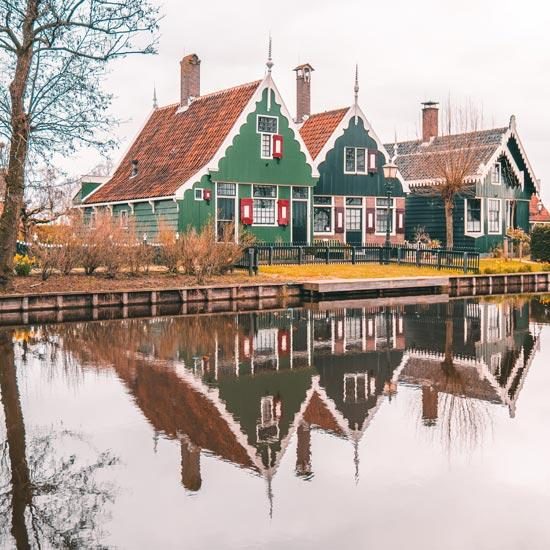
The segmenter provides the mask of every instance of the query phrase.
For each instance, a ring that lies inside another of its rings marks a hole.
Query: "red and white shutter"
[[[367,152],[368,171],[369,173],[373,173],[377,172],[377,167],[376,163],[377,159],[377,154],[376,150],[369,149]]]
[[[366,211],[366,233],[369,234],[374,234],[375,232],[375,209],[373,208],[368,208]]]
[[[242,198],[240,201],[240,217],[242,225],[253,225],[253,198]]]
[[[335,213],[335,233],[344,233],[344,207],[335,207],[334,211]]]
[[[283,226],[287,226],[289,223],[289,204],[290,204],[288,199],[278,199],[278,225]]]
[[[272,150],[272,154],[273,158],[277,158],[278,159],[282,158],[283,154],[283,136],[278,134],[274,134],[273,137]]]
[[[405,209],[401,208],[396,210],[396,233],[399,234],[403,234],[405,231]]]

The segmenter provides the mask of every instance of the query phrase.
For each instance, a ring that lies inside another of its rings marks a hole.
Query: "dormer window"
[[[273,157],[273,136],[278,134],[278,117],[270,116],[258,115],[257,120],[257,133],[260,134],[260,151],[262,159],[269,159]]]
[[[134,159],[131,163],[131,176],[129,177],[136,177],[138,174],[138,160]]]
[[[502,166],[500,162],[498,162],[493,166],[492,175],[492,183],[498,185],[502,184]]]

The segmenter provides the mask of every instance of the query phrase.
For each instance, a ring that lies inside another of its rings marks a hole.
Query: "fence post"
[[[355,246],[352,246],[352,264],[356,264],[356,251]]]
[[[379,263],[382,264],[383,264],[383,248],[380,246],[378,250],[379,254]]]
[[[397,263],[400,264],[401,264],[402,260],[402,250],[399,246],[397,249]]]
[[[421,250],[419,247],[416,252],[416,265],[419,266],[420,266],[421,262]]]
[[[438,270],[441,270],[441,250],[437,250],[437,261],[438,265],[437,266]]]
[[[255,275],[254,274],[254,248],[250,247],[249,249],[248,247],[248,268],[249,276]]]
[[[327,245],[326,250],[326,264],[329,264],[329,248]]]
[[[298,251],[298,262],[300,266],[303,262],[303,247],[301,246],[299,246]]]
[[[466,252],[464,252],[463,257],[463,265],[464,273],[467,274],[468,272],[468,253]]]
[[[269,247],[268,256],[268,265],[272,265],[273,259],[273,246],[271,246]]]

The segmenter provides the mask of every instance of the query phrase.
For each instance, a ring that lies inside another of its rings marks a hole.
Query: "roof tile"
[[[300,133],[313,159],[316,158],[347,112],[350,108],[339,109],[311,115],[302,125],[300,129]]]

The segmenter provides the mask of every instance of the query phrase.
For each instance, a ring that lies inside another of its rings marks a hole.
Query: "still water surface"
[[[550,324],[542,301],[516,297],[499,300],[465,300],[390,306],[356,302],[257,312],[48,325],[0,331],[1,388],[0,469],[0,547],[47,547],[157,549],[271,548],[482,549],[550,549],[550,428]]]

